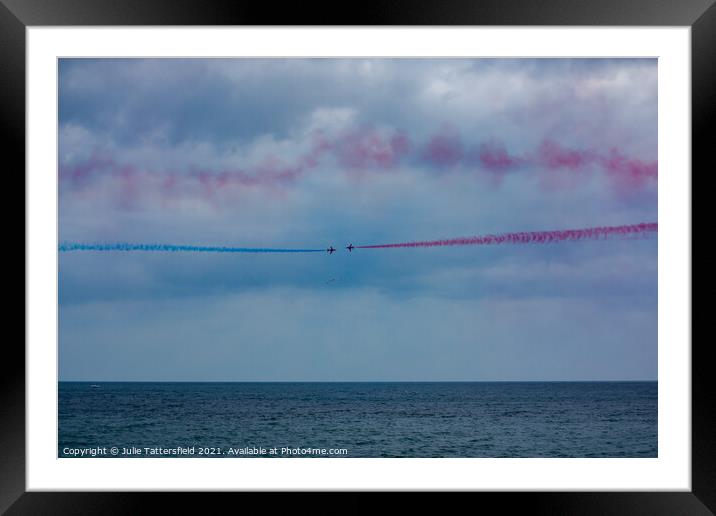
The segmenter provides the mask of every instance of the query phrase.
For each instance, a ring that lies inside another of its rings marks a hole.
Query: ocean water
[[[327,457],[656,457],[658,452],[657,427],[657,382],[481,382],[409,383],[107,383],[59,382],[59,457]]]

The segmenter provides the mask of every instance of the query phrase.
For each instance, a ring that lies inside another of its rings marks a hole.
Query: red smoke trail
[[[389,248],[431,247],[444,246],[518,244],[536,244],[586,240],[591,239],[603,239],[613,236],[626,236],[658,232],[658,223],[642,223],[630,225],[594,227],[590,228],[563,230],[507,233],[427,241],[422,241],[387,244],[354,246],[366,249]]]
[[[386,169],[391,169],[397,166],[402,156],[406,154],[410,147],[410,142],[402,132],[397,131],[389,137],[376,130],[368,128],[363,128],[347,132],[335,140],[333,151],[340,165],[349,169],[365,169],[369,168]]]
[[[482,143],[479,148],[478,158],[483,167],[489,171],[498,172],[502,172],[520,165],[525,162],[524,158],[514,156],[509,154],[502,143],[493,141]]]
[[[580,169],[595,161],[596,155],[595,151],[575,150],[565,148],[550,140],[544,140],[537,151],[536,163],[541,164],[548,169],[568,169],[573,170]]]
[[[433,135],[424,148],[422,158],[431,164],[439,168],[448,168],[456,166],[464,159],[464,150],[462,141],[459,133],[451,127],[444,127],[440,133]]]
[[[607,150],[598,148],[572,149],[551,140],[544,140],[536,149],[515,153],[498,140],[475,142],[463,137],[455,127],[445,126],[422,143],[413,141],[401,130],[362,126],[349,128],[331,135],[318,130],[309,136],[308,147],[301,154],[284,159],[270,153],[260,161],[242,168],[212,169],[190,165],[187,170],[154,170],[122,162],[120,158],[98,149],[83,161],[72,164],[62,164],[59,170],[62,192],[67,185],[78,195],[89,195],[95,178],[114,181],[120,207],[129,209],[156,190],[163,199],[172,200],[183,196],[196,197],[211,203],[229,201],[228,197],[239,190],[253,188],[280,193],[322,165],[336,166],[345,173],[355,176],[370,172],[390,172],[405,164],[435,173],[468,170],[497,187],[507,175],[516,171],[534,169],[540,176],[542,186],[556,190],[576,187],[594,171],[601,170],[618,194],[624,198],[658,182],[658,161],[641,159],[627,155],[617,148]]]

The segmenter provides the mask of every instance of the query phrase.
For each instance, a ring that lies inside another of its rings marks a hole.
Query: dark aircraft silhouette
[[[349,253],[350,251],[351,253],[354,248],[355,247],[351,244],[350,243],[347,247],[346,245],[346,249],[350,250],[349,251]]]
[[[337,250],[332,246],[331,246],[326,250],[328,254],[332,254]]]

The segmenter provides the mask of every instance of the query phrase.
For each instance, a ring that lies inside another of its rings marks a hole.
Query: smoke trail
[[[624,237],[657,232],[658,224],[654,222],[629,225],[596,227],[579,229],[509,233],[455,238],[449,239],[386,244],[355,246],[357,248],[371,249],[386,248],[432,247],[441,246],[482,245],[511,244],[537,244],[594,239],[603,239],[614,236]]]
[[[146,244],[112,243],[97,244],[83,243],[64,242],[59,245],[59,252],[80,251],[121,251],[125,252],[134,251],[163,252],[202,252],[225,253],[301,253],[324,252],[326,249],[296,249],[274,248],[248,248],[217,246],[172,245],[168,244]]]
[[[59,172],[63,192],[67,186],[80,193],[92,187],[92,182],[102,178],[113,182],[111,191],[118,192],[116,200],[120,208],[129,208],[156,193],[166,200],[178,199],[183,196],[198,197],[210,203],[221,202],[224,195],[230,195],[240,189],[259,188],[269,191],[282,191],[305,177],[323,164],[337,166],[346,173],[354,175],[369,172],[387,172],[405,165],[442,173],[463,170],[487,179],[497,187],[508,173],[535,168],[543,177],[543,185],[555,189],[569,188],[588,177],[587,172],[600,169],[619,194],[628,194],[658,182],[658,161],[629,156],[617,148],[607,150],[598,148],[573,149],[546,139],[535,149],[516,153],[510,150],[499,140],[475,141],[465,138],[454,128],[444,128],[424,142],[414,142],[400,129],[381,130],[368,127],[357,127],[330,135],[318,133],[298,143],[308,147],[296,157],[283,159],[277,155],[269,153],[258,162],[241,168],[216,169],[190,166],[188,170],[170,169],[159,171],[139,165],[134,165],[97,150],[82,162],[60,165]]]

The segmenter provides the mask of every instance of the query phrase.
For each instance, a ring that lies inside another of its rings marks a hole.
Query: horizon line
[[[571,379],[553,379],[549,380],[58,380],[58,383],[602,383],[635,382],[658,382],[658,379],[581,379],[577,380]]]

